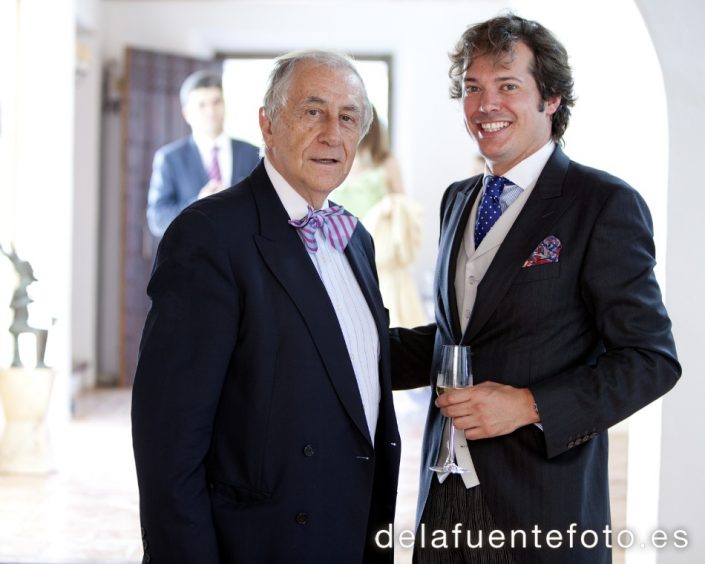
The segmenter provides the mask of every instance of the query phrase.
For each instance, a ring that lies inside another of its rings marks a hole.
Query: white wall
[[[74,112],[75,143],[74,148],[74,185],[73,210],[71,311],[72,317],[72,362],[76,367],[85,366],[77,375],[80,379],[77,383],[89,388],[96,383],[97,354],[98,284],[98,244],[100,141],[100,95],[102,62],[100,56],[100,0],[78,0],[76,8],[76,38],[82,62],[76,76]]]
[[[16,82],[17,64],[17,32],[16,28],[17,8],[16,3],[0,2],[0,74],[2,78],[0,82],[0,244],[8,253],[10,243],[14,237],[14,213],[15,157],[16,107],[17,99],[14,86]],[[12,323],[12,312],[9,305],[16,283],[16,276],[11,263],[0,255],[0,366],[8,366],[12,359],[12,342],[9,334],[5,330]]]
[[[703,355],[705,308],[705,296],[703,289],[705,278],[705,194],[698,175],[700,162],[705,154],[705,108],[702,101],[705,88],[705,37],[702,32],[705,21],[705,8],[700,0],[676,0],[666,3],[655,0],[638,0],[661,60],[667,90],[670,143],[668,221],[667,306],[674,325],[674,333],[683,370],[682,382],[663,400],[663,421],[659,524],[667,529],[683,528],[688,531],[691,544],[685,551],[662,551],[657,562],[665,564],[699,564],[705,561],[705,520],[702,515],[705,504],[705,489],[701,486],[705,472],[705,410],[702,405],[705,394],[705,359]]]
[[[0,236],[4,242],[15,241],[19,257],[32,263],[37,281],[29,289],[36,302],[30,309],[30,321],[36,326],[49,325],[53,316],[57,322],[50,331],[46,360],[56,372],[50,415],[53,420],[66,420],[69,410],[69,394],[71,331],[70,297],[73,176],[73,136],[75,4],[73,0],[58,0],[48,3],[37,0],[24,0],[15,4],[17,11],[11,14],[15,29],[10,35],[12,43],[3,54],[2,63],[3,78],[11,79],[3,87],[3,111],[2,182],[7,182],[0,193],[2,226]],[[9,295],[3,282],[0,303],[9,303]],[[4,323],[0,332],[4,345],[8,338]],[[2,357],[0,365],[7,365],[12,358]],[[0,275],[7,273],[4,263]]]

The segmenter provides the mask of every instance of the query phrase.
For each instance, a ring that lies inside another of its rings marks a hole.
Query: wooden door
[[[222,68],[219,61],[198,59],[128,47],[126,55],[124,90],[121,111],[122,130],[121,153],[122,225],[120,301],[119,356],[119,383],[128,386],[133,380],[137,361],[140,337],[150,304],[146,292],[158,241],[151,235],[146,222],[147,196],[154,152],[162,145],[190,134],[190,129],[182,118],[178,91],[186,77],[196,70]]]

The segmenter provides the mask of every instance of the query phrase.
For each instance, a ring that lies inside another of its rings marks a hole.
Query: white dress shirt
[[[371,439],[374,445],[381,394],[379,378],[379,363],[380,347],[378,331],[374,319],[345,254],[336,250],[322,234],[322,230],[316,230],[317,251],[308,253],[322,281],[334,308],[345,342],[357,382]],[[308,210],[308,203],[299,193],[295,191],[265,156],[264,161],[265,169],[286,211],[291,219],[299,219],[305,216]],[[330,207],[327,199],[323,204],[322,208]]]

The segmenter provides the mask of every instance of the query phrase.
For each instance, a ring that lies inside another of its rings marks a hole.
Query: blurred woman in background
[[[343,206],[360,219],[374,238],[377,266],[381,292],[385,305],[390,311],[390,326],[414,327],[428,322],[417,288],[411,276],[410,267],[418,254],[422,241],[422,211],[419,205],[411,201],[405,196],[398,162],[391,152],[386,130],[373,109],[373,121],[369,131],[359,145],[353,166],[346,180],[330,196],[331,200]]]

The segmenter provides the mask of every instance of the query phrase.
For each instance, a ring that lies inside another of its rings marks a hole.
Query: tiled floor
[[[62,431],[51,436],[58,470],[45,477],[0,475],[0,562],[35,563],[125,563],[140,562],[142,553],[137,507],[138,501],[129,430],[129,390],[101,390],[82,396],[77,404],[77,417]]]
[[[81,396],[76,406],[77,417],[61,432],[52,436],[58,471],[46,477],[0,475],[0,563],[103,564],[130,564],[139,562],[141,557],[136,484],[129,429],[129,410],[130,394],[128,390],[98,390]],[[421,432],[425,409],[425,400],[414,396],[400,395],[395,397],[404,447],[400,478],[398,511],[396,530],[413,529],[416,499]],[[626,434],[618,433],[611,437],[611,462],[614,530],[623,527],[625,516]],[[397,550],[396,564],[409,564],[410,550]],[[615,553],[614,564],[623,563],[623,554]]]

